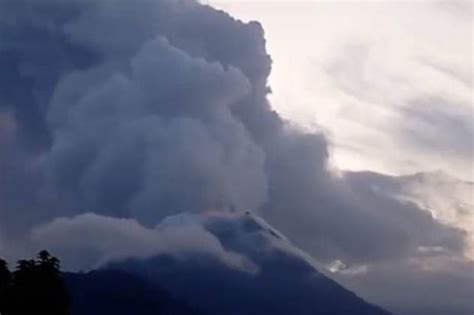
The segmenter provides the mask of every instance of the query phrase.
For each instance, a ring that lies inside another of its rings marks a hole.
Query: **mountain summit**
[[[199,220],[203,227],[217,238],[227,252],[240,261],[239,266],[226,263],[209,254],[191,252],[184,255],[161,254],[145,259],[133,258],[107,265],[99,270],[83,274],[67,274],[67,280],[73,296],[73,315],[79,314],[98,315],[106,311],[115,315],[130,314],[133,304],[133,314],[169,314],[250,315],[312,315],[316,314],[339,315],[388,315],[388,312],[366,302],[317,270],[309,255],[295,247],[279,232],[256,215],[247,212],[240,214],[229,214],[209,213],[203,216],[180,215],[168,220],[166,224],[173,225],[186,224]],[[126,295],[129,306],[121,306]],[[158,305],[163,305],[163,313]],[[150,309],[155,309],[154,313],[150,313]]]

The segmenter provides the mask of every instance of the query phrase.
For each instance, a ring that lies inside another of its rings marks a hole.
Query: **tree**
[[[7,293],[11,283],[12,276],[10,270],[8,269],[8,265],[6,261],[2,259],[0,259],[0,312],[1,314],[5,306],[7,299]]]
[[[0,288],[4,287],[9,285],[11,280],[11,273],[8,268],[8,265],[6,261],[2,259],[0,259]]]
[[[37,258],[41,264],[46,264],[50,261],[52,257],[48,251],[47,250],[43,250],[38,253]]]
[[[37,254],[37,260],[19,260],[15,270],[12,274],[1,297],[3,302],[0,306],[0,311],[1,315],[36,314],[61,315],[68,315],[69,301],[69,297],[68,292],[60,272],[60,263],[58,259],[50,255],[47,251],[44,250]],[[2,264],[0,260],[0,272],[1,274]]]
[[[57,274],[60,272],[60,260],[55,257],[51,256],[49,252],[45,250],[43,250],[39,252],[37,256],[37,260],[39,268],[45,272],[51,272]]]

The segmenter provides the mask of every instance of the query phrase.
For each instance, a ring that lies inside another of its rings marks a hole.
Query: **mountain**
[[[66,273],[65,277],[72,299],[71,311],[70,315],[102,315],[106,314],[123,315],[135,314],[138,315],[200,315],[201,313],[191,307],[185,302],[171,296],[168,292],[157,285],[149,282],[133,274],[116,270],[101,270],[87,273]]]
[[[145,259],[132,259],[107,265],[100,270],[84,274],[66,274],[67,282],[72,293],[73,303],[73,315],[115,314],[168,314],[247,315],[315,315],[388,315],[389,313],[376,306],[369,304],[334,281],[317,271],[315,265],[307,255],[293,246],[284,236],[258,217],[250,213],[228,216],[210,215],[203,223],[207,230],[218,238],[226,250],[245,258],[246,263],[237,268],[211,256],[196,253],[183,258],[167,254]],[[175,310],[185,304],[183,310]]]

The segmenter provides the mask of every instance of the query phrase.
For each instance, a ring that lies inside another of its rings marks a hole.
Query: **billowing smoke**
[[[63,262],[65,268],[76,270],[85,270],[102,267],[110,263],[122,261],[131,258],[147,259],[160,255],[170,255],[178,259],[183,260],[201,255],[216,258],[221,263],[230,268],[245,272],[255,273],[259,268],[248,258],[230,250],[225,249],[218,238],[204,227],[207,221],[212,221],[212,217],[206,220],[202,217],[185,214],[167,217],[154,228],[144,227],[132,219],[123,219],[101,216],[94,214],[85,214],[70,218],[58,218],[47,225],[36,228],[32,233],[32,241],[41,244],[47,244],[50,249],[64,257]]]
[[[23,233],[32,226],[55,218],[85,212],[92,212],[117,217],[134,217],[145,225],[153,225],[167,215],[183,211],[195,212],[213,208],[259,208],[266,199],[265,154],[248,129],[244,118],[251,115],[246,107],[256,104],[261,112],[270,113],[263,88],[270,66],[258,24],[245,25],[234,21],[224,14],[190,1],[40,1],[1,1],[1,39],[0,62],[2,66],[1,108],[4,124],[17,126],[14,134],[4,136],[18,138],[10,145],[2,146],[2,165],[5,169],[2,193],[10,186],[16,196],[6,192],[8,198],[2,198],[2,230],[5,237]],[[255,127],[262,122],[256,117]],[[260,103],[252,101],[261,97]]]
[[[272,62],[266,51],[262,27],[257,23],[242,23],[222,12],[190,0],[15,0],[0,0],[0,247],[2,254],[15,257],[35,246],[62,247],[58,242],[71,242],[91,230],[106,243],[79,244],[86,254],[117,248],[117,253],[106,252],[107,257],[90,257],[92,266],[102,259],[121,258],[128,255],[147,256],[167,246],[161,244],[151,245],[162,236],[155,229],[165,217],[183,212],[227,211],[250,209],[260,214],[298,244],[323,261],[341,260],[358,263],[417,255],[419,248],[441,248],[447,252],[463,252],[463,233],[440,223],[414,205],[397,201],[379,192],[362,178],[355,184],[328,171],[328,144],[322,134],[302,132],[280,118],[267,101],[267,80]],[[229,263],[244,259],[227,253],[205,231],[197,230],[209,246]]]

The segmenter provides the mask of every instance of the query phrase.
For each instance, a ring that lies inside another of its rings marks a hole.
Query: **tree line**
[[[70,299],[66,285],[62,278],[60,268],[60,261],[55,257],[51,256],[49,252],[44,250],[38,253],[36,259],[24,260],[19,260],[14,270],[10,271],[8,264],[5,260],[0,259],[0,315],[67,315],[69,312]]]

